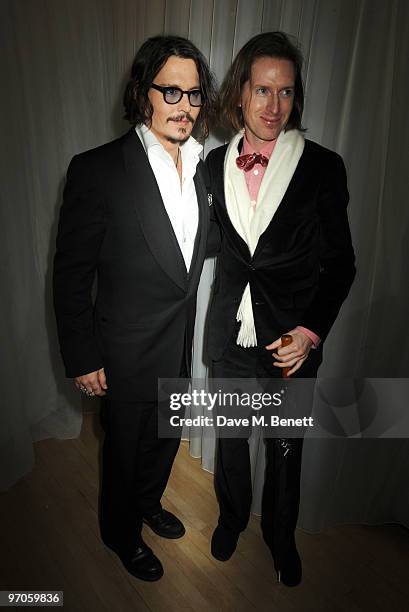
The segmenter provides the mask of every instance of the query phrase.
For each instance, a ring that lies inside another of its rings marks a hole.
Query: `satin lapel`
[[[209,226],[209,206],[207,189],[200,171],[201,162],[199,162],[194,178],[199,212],[199,218],[197,234],[196,234],[193,254],[189,274],[189,284],[195,288],[202,270],[202,265],[204,260]]]
[[[187,290],[187,273],[183,257],[171,223],[166,211],[156,180],[141,142],[133,128],[124,137],[122,145],[126,170],[134,197],[135,209],[148,245],[157,261],[169,277],[183,290]]]
[[[215,184],[213,188],[215,189],[215,197],[220,204],[218,209],[219,215],[225,231],[226,236],[234,247],[237,249],[245,261],[248,261],[251,257],[249,249],[247,244],[237,232],[232,224],[226,207],[224,187],[224,163],[227,150],[226,149],[222,158],[218,160],[218,166],[214,174],[215,178]],[[240,140],[239,147],[241,142]]]

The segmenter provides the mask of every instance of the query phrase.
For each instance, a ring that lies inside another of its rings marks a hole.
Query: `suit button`
[[[257,306],[263,305],[266,303],[263,301],[256,301],[255,304]]]
[[[257,269],[252,265],[250,265],[249,268],[250,270],[254,271]]]
[[[239,303],[239,298],[233,298],[233,303]]]

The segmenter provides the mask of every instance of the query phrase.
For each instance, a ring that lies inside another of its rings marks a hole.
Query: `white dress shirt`
[[[198,205],[195,185],[193,180],[202,147],[192,136],[180,146],[180,152],[182,163],[182,181],[181,181],[173,159],[149,128],[142,124],[134,127],[146,152],[163,200],[165,208],[170,220],[185,262],[187,272],[190,268],[194,247],[194,243],[198,227]]]

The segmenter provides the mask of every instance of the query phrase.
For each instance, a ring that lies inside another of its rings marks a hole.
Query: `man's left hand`
[[[280,368],[291,367],[287,374],[289,376],[298,370],[307,358],[310,350],[313,344],[312,340],[305,334],[298,330],[294,329],[286,333],[292,335],[293,341],[287,347],[281,347],[281,337],[265,347],[268,350],[273,351],[272,356],[277,360],[273,362],[273,365]]]

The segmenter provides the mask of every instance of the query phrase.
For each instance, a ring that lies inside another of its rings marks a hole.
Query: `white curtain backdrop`
[[[404,271],[409,258],[409,210],[407,198],[409,127],[408,115],[409,87],[406,64],[409,53],[409,4],[402,0],[133,0],[1,0],[0,13],[2,97],[1,114],[0,212],[2,292],[0,320],[1,341],[0,490],[5,490],[33,467],[32,441],[49,436],[63,438],[78,436],[81,425],[80,400],[64,377],[58,349],[51,300],[50,278],[57,218],[65,172],[71,156],[118,136],[128,128],[122,117],[121,96],[135,52],[146,37],[163,32],[190,37],[206,55],[220,83],[238,49],[257,32],[280,29],[299,39],[305,58],[306,105],[304,119],[308,137],[341,153],[347,165],[351,198],[350,218],[358,268],[356,282],[328,339],[320,376],[379,377],[408,377],[409,337],[407,330],[408,283]],[[306,440],[304,453],[300,526],[313,530],[341,522],[399,522],[409,526],[409,445],[406,439],[387,440]],[[207,261],[201,281],[194,351],[194,376],[206,377],[202,340],[214,262]],[[254,511],[259,510],[264,464],[263,444],[253,439]],[[205,437],[191,442],[191,454],[202,457],[204,469],[213,470],[214,440]],[[206,143],[205,153],[223,141],[213,133]]]

